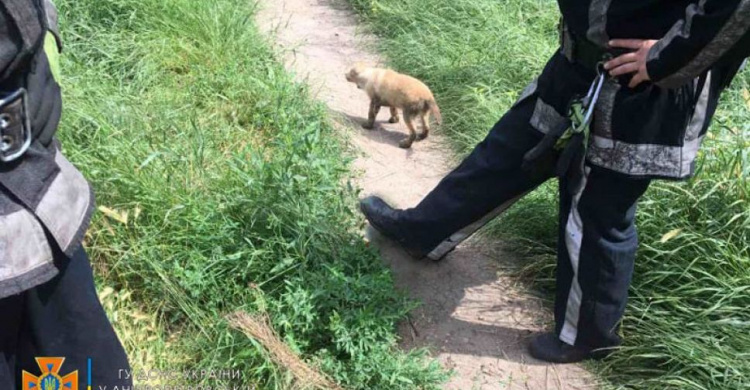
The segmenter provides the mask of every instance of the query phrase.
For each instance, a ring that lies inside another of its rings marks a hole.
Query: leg
[[[391,118],[389,119],[389,123],[397,123],[399,122],[399,118],[397,108],[393,106],[390,107]]]
[[[428,137],[430,131],[429,122],[429,113],[430,112],[426,111],[422,113],[420,117],[422,125],[422,132],[418,135],[417,139],[422,140]]]
[[[0,323],[0,388],[7,389],[16,389],[21,387],[21,383],[17,380],[18,372],[18,339],[19,331],[22,325],[22,318],[24,312],[22,294],[0,299],[0,313],[2,313],[3,319]]]
[[[62,370],[79,370],[79,375],[87,374],[87,358],[92,358],[92,382],[98,386],[125,388],[132,385],[130,379],[121,374],[119,370],[130,370],[126,355],[99,301],[95,289],[91,267],[85,252],[81,247],[70,260],[58,250],[55,257],[60,273],[52,281],[23,293],[24,307],[23,323],[20,328],[17,347],[19,367],[16,374],[20,377],[21,369],[34,373],[39,371],[34,358],[40,356],[62,356],[66,358]],[[85,388],[85,375],[80,387]]]
[[[619,345],[618,326],[625,309],[638,241],[635,223],[636,203],[649,186],[650,180],[625,178],[599,168],[588,168],[583,188],[577,196],[570,196],[561,181],[560,218],[560,233],[558,247],[557,292],[555,308],[556,332],[560,340],[567,344],[588,349],[613,347]]]
[[[409,136],[407,139],[403,140],[399,143],[399,147],[407,149],[411,147],[412,143],[416,140],[416,131],[413,122],[413,115],[411,111],[405,108],[404,112],[404,120],[409,131]]]
[[[374,127],[375,120],[381,108],[380,102],[376,99],[371,100],[368,116],[368,122],[362,128],[369,129],[373,129]]]
[[[546,175],[533,176],[521,169],[524,154],[541,140],[542,134],[533,129],[529,123],[535,104],[535,99],[525,99],[507,113],[493,128],[487,136],[459,166],[439,183],[437,187],[414,208],[402,211],[390,209],[380,200],[373,198],[363,200],[361,207],[371,224],[382,233],[408,249],[415,255],[419,254],[438,260],[492,219],[509,207],[522,196],[548,179]]]

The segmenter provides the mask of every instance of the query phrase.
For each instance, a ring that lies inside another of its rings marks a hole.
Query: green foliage
[[[640,206],[638,220],[642,245],[638,256],[630,303],[623,323],[624,347],[595,367],[614,387],[653,389],[738,389],[750,387],[750,198],[748,139],[750,132],[750,74],[743,72],[725,95],[702,153],[697,177],[685,183],[655,182]],[[440,130],[447,132],[461,155],[468,152],[515,100],[523,87],[537,75],[558,44],[555,26],[559,16],[555,2],[538,0],[459,0],[447,2],[436,0],[349,0],[374,31],[382,37],[381,46],[395,68],[421,78],[434,89],[447,123]],[[556,235],[557,189],[553,182],[540,188],[490,226],[487,233],[519,241],[518,249],[527,255],[524,270],[547,293],[554,287],[554,255]]]
[[[240,0],[59,0],[66,47],[62,62],[65,112],[60,134],[66,153],[93,183],[99,204],[111,210],[97,215],[87,240],[109,313],[128,350],[135,369],[241,369],[243,383],[271,389],[288,388],[291,379],[271,363],[260,345],[226,326],[223,316],[236,310],[270,313],[275,329],[293,350],[348,388],[375,389],[435,388],[445,375],[418,352],[405,355],[396,348],[395,324],[412,306],[394,287],[391,274],[357,234],[361,221],[352,211],[356,193],[348,181],[350,157],[327,120],[324,107],[312,102],[304,86],[293,83],[253,25],[254,3]]]

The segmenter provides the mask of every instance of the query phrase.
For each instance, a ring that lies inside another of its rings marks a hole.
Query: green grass
[[[622,326],[626,344],[610,358],[593,366],[612,387],[647,389],[750,389],[750,168],[748,136],[750,132],[750,72],[743,73],[725,94],[701,156],[697,177],[685,183],[655,182],[640,205],[638,219],[641,241],[629,306]],[[382,38],[380,47],[393,67],[420,78],[434,89],[446,121],[440,130],[448,134],[460,156],[467,153],[511,105],[525,85],[534,78],[557,47],[556,25],[559,15],[555,2],[547,0],[457,0],[448,2],[437,0],[349,0],[375,33]],[[485,233],[522,242],[517,249],[525,254],[524,271],[542,291],[550,292],[554,284],[554,254],[556,231],[557,187],[551,182],[525,199],[488,228]]]
[[[395,290],[390,273],[359,236],[361,219],[351,210],[357,194],[350,181],[350,156],[330,126],[324,107],[313,102],[304,86],[293,83],[253,24],[254,4],[245,0],[58,0],[66,45],[62,63],[65,110],[60,136],[67,156],[92,180],[99,204],[113,211],[97,213],[86,241],[96,271],[101,298],[128,351],[134,370],[158,369],[241,370],[242,380],[229,383],[205,380],[207,386],[252,384],[264,389],[283,389],[292,386],[291,377],[272,363],[261,345],[228,327],[223,316],[237,310],[269,314],[278,333],[295,352],[349,389],[435,389],[445,374],[419,352],[404,355],[396,346],[395,324],[413,305]],[[159,383],[141,380],[145,386]]]

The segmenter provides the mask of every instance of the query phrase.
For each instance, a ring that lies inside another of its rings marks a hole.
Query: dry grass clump
[[[294,389],[323,389],[344,390],[324,375],[311,367],[299,358],[279,337],[275,332],[266,315],[250,315],[244,312],[236,312],[227,317],[230,326],[241,331],[246,335],[258,341],[266,350],[269,354],[271,359],[282,369],[288,371],[294,378]]]

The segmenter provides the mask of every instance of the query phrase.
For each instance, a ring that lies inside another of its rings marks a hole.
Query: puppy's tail
[[[440,125],[442,124],[442,116],[439,108],[437,104],[434,100],[432,100],[427,102],[427,104],[431,113],[435,118],[437,124]]]

